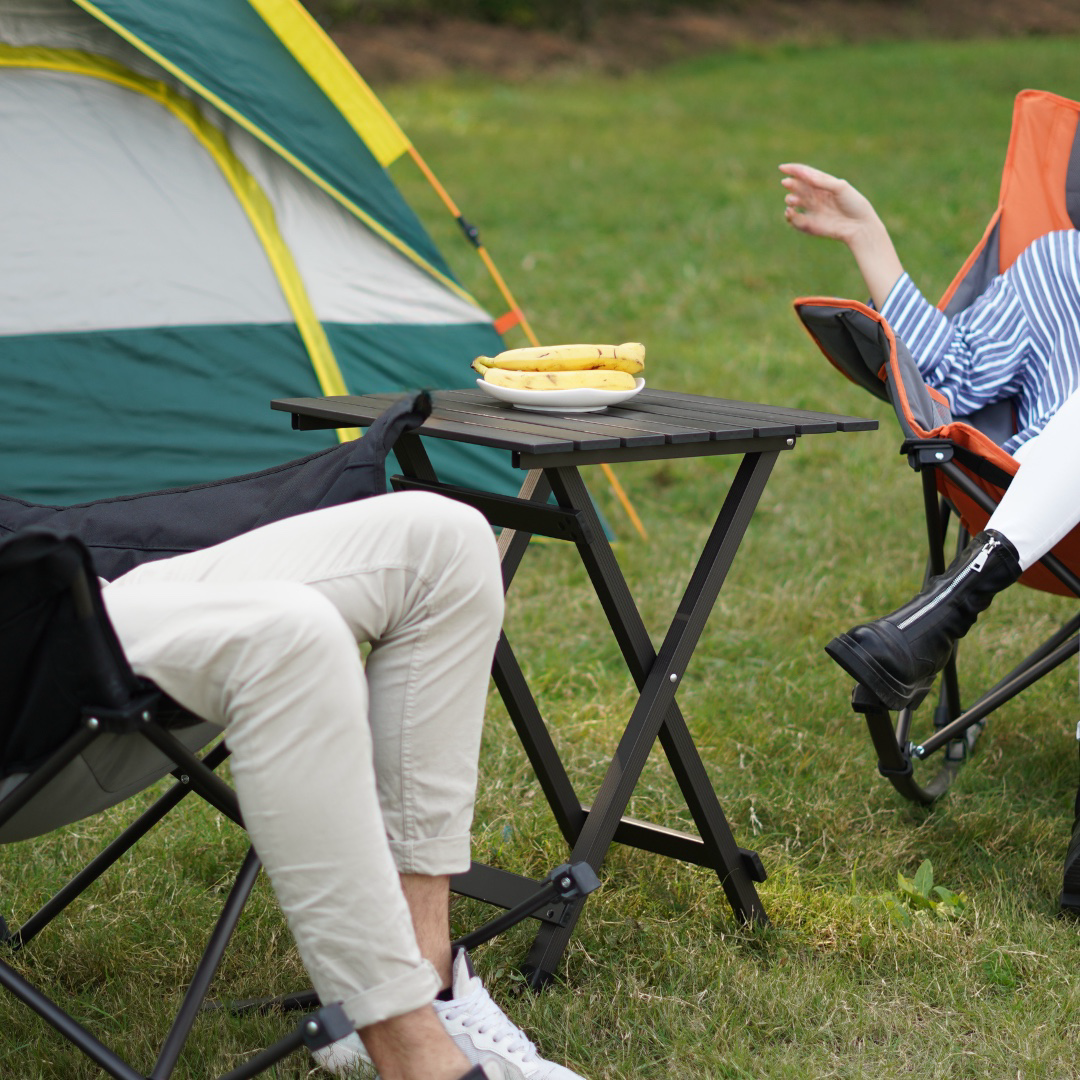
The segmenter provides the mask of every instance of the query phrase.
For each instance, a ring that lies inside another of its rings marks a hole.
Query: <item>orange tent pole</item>
[[[540,343],[487,250],[480,241],[478,230],[466,220],[452,198],[414,147],[410,143],[408,153],[459,224],[466,236],[476,249],[509,309],[513,320],[503,326],[520,325],[530,343],[535,346]],[[625,512],[642,539],[648,539],[645,527],[610,465],[602,462],[601,468]]]

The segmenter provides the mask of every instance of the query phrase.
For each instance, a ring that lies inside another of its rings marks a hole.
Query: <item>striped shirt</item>
[[[962,418],[993,402],[1013,398],[1019,431],[1002,446],[1011,453],[1039,432],[1053,414],[1080,384],[1080,230],[1051,232],[1034,241],[968,308],[949,319],[923,297],[906,273],[892,289],[880,313],[908,347],[924,379],[945,396],[955,417]]]

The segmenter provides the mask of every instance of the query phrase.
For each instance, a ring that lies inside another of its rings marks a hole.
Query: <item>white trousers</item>
[[[1019,447],[1015,455],[1021,466],[985,527],[999,531],[1012,542],[1018,553],[1021,568],[1026,569],[1052,548],[1080,523],[1080,391],[1071,395],[1037,435]]]
[[[433,967],[421,958],[398,874],[444,875],[467,870],[481,728],[493,652],[501,625],[504,597],[493,531],[477,511],[426,492],[382,496],[286,519],[211,548],[139,567],[104,587],[106,607],[133,668],[190,710],[226,728],[235,783],[246,826],[270,878],[316,990],[324,1002],[341,1002],[358,1028],[431,1002],[441,987]],[[371,644],[365,667],[357,642]]]

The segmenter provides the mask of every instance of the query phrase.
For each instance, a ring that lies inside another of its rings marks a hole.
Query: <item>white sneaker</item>
[[[444,1026],[471,1065],[481,1065],[491,1080],[584,1080],[581,1076],[560,1065],[541,1058],[534,1045],[493,1000],[472,968],[466,953],[463,949],[456,954],[453,967],[452,998],[448,1001],[436,1000],[433,1005]],[[343,1075],[370,1061],[358,1036],[354,1033],[314,1053],[315,1061],[330,1072]]]
[[[346,1076],[363,1065],[370,1065],[371,1061],[356,1031],[321,1049],[311,1050],[315,1063],[323,1069],[335,1075]]]

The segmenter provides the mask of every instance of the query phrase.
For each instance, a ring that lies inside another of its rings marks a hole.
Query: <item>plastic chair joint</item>
[[[891,768],[885,765],[879,759],[878,766],[878,771],[880,775],[886,778],[901,778],[913,775],[914,768],[911,757],[905,754],[904,761],[904,765],[900,768]]]
[[[302,1021],[301,1028],[304,1044],[310,1049],[315,1050],[323,1048],[353,1033],[356,1029],[339,1003],[322,1007]]]
[[[587,895],[599,887],[601,883],[595,872],[587,862],[579,862],[574,864],[567,863],[557,867],[549,873],[543,884],[554,884],[558,898],[566,903]]]
[[[907,456],[909,464],[913,470],[918,471],[927,466],[934,467],[952,460],[954,453],[954,445],[949,439],[918,439],[904,441],[899,452]]]

